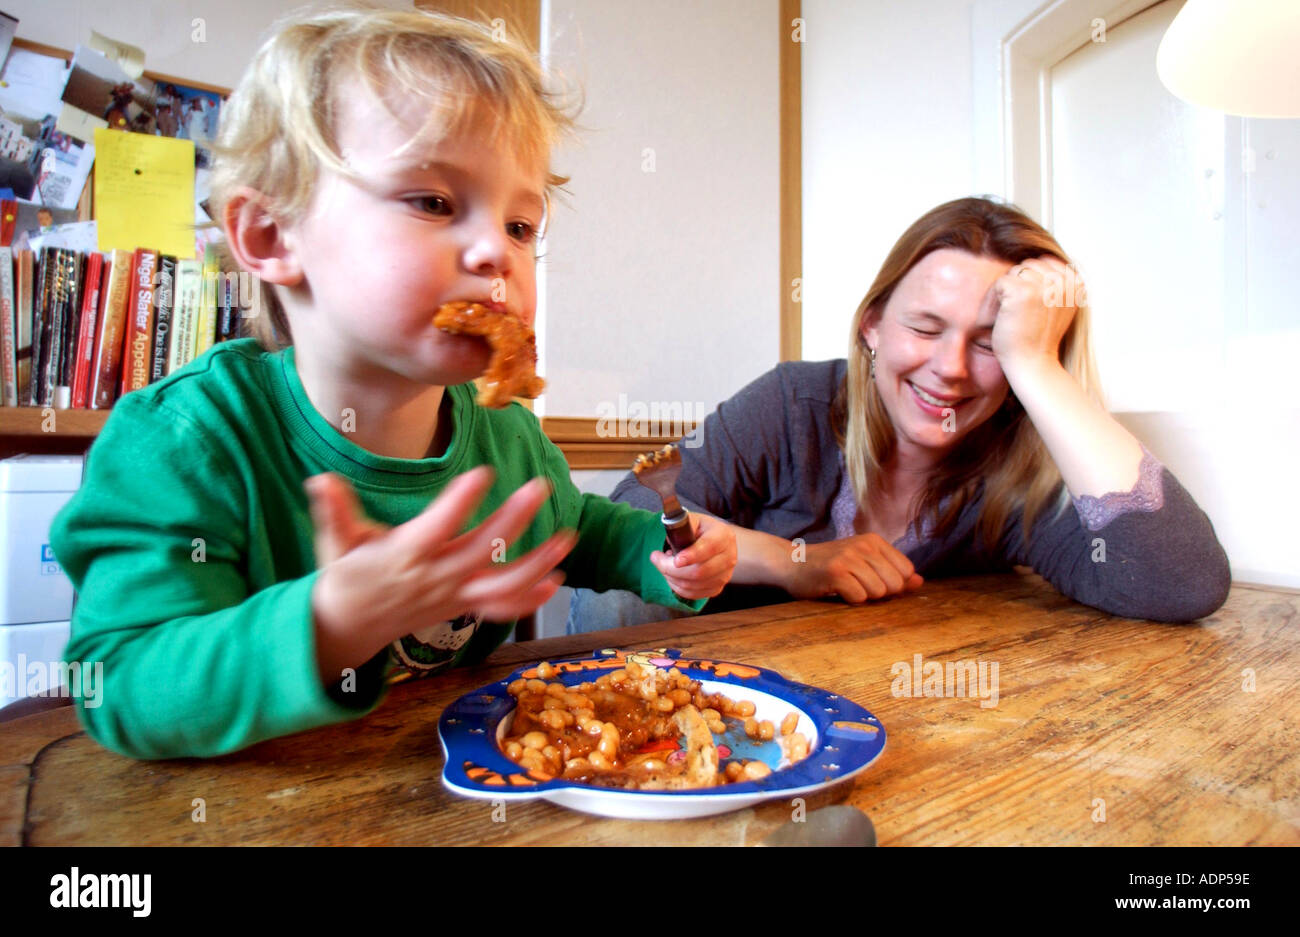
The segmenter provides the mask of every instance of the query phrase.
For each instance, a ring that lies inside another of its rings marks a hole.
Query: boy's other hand
[[[656,550],[650,556],[651,562],[663,575],[676,594],[687,599],[709,598],[718,595],[730,580],[736,567],[738,553],[736,537],[731,525],[726,522],[708,515],[690,513],[690,519],[697,538],[694,544],[685,550],[671,556]]]

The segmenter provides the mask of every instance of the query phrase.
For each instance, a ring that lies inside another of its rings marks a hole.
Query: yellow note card
[[[195,153],[192,141],[98,128],[95,132],[95,212],[100,250],[147,248],[182,258],[195,257],[194,207]]]

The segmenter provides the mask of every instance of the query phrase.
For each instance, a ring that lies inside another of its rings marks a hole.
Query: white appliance
[[[80,486],[84,457],[76,455],[19,455],[0,461],[0,706],[61,685],[64,669],[60,663],[69,636],[74,589],[50,549],[49,533],[53,518]]]

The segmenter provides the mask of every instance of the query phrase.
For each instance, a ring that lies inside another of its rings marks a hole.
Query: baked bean
[[[798,713],[792,711],[782,720],[781,727],[781,736],[787,736],[794,732],[797,727],[799,718]]]
[[[563,728],[563,721],[558,710],[547,709],[538,715],[538,722],[547,727],[553,729],[558,730]]]
[[[734,708],[737,715],[743,718],[753,716],[756,711],[756,705],[751,701],[738,701]]]
[[[558,671],[548,662],[544,661],[538,665],[537,670],[538,677],[544,680],[548,680],[554,677]]]
[[[528,682],[524,678],[520,678],[513,681],[508,685],[507,690],[508,693],[513,696],[519,696],[524,690]]]
[[[545,692],[547,684],[543,681],[539,679],[529,679],[526,684],[527,689],[532,692],[541,694]]]
[[[746,736],[752,739],[757,739],[759,734],[759,724],[757,720],[751,717],[746,719],[744,723],[744,729]]]
[[[506,743],[504,750],[507,756],[513,760],[517,760],[523,751],[523,746],[519,742],[511,740]]]
[[[749,761],[744,766],[742,776],[747,780],[758,780],[771,774],[771,769],[764,763],[760,761]]]
[[[772,740],[775,735],[775,727],[771,720],[763,720],[758,725],[759,732],[758,737],[760,740],[767,741]]]
[[[708,723],[709,728],[711,733],[715,735],[723,735],[726,731],[725,723],[719,719]]]
[[[619,748],[619,733],[617,727],[612,723],[606,723],[603,727],[598,745],[598,751],[612,762],[617,760]]]
[[[670,712],[674,710],[675,706],[673,699],[669,696],[660,696],[654,703],[655,709],[660,712]]]
[[[536,731],[530,731],[523,736],[521,740],[522,745],[528,749],[540,750],[550,743],[547,736],[544,732]]]

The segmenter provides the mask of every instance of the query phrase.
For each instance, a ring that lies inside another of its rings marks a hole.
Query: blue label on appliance
[[[40,575],[45,576],[61,576],[63,572],[49,544],[43,544],[41,548],[41,570]]]

